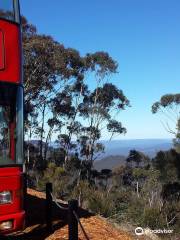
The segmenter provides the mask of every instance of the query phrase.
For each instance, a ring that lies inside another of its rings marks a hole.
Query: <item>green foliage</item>
[[[108,217],[114,214],[115,212],[115,198],[114,200],[110,193],[106,193],[108,192],[94,190],[88,200],[88,209],[89,209],[93,212],[101,215],[105,217]]]
[[[73,199],[75,199],[73,198],[78,199],[79,203],[79,206],[86,208],[88,208],[88,201],[92,193],[92,190],[88,181],[81,181],[83,180],[79,181],[77,185],[73,188],[72,194],[70,195]]]
[[[166,108],[168,107],[173,108],[175,106],[180,104],[180,95],[179,93],[177,94],[167,94],[162,96],[159,102],[154,103],[152,107],[152,112],[155,113],[160,110],[161,106],[162,108]]]
[[[160,172],[160,176],[163,182],[174,182],[179,180],[180,178],[180,163],[179,165],[180,159],[180,154],[173,150],[174,149],[167,151],[163,152],[163,151],[158,152],[156,156],[153,160],[153,163],[156,169],[158,169]]]
[[[62,196],[65,190],[64,186],[67,184],[68,177],[65,171],[62,167],[57,167],[54,163],[50,163],[47,168],[44,172],[43,177],[39,180],[38,187],[40,190],[44,190],[45,188],[45,184],[48,182],[52,182],[53,184],[53,186],[54,194],[58,197]]]
[[[126,129],[123,127],[122,126],[121,122],[119,122],[115,120],[110,120],[108,124],[107,123],[107,128],[109,132],[110,132],[112,136],[117,133],[121,134],[124,133],[124,134],[126,133]]]
[[[125,217],[123,218],[127,219],[125,220],[131,222],[132,224],[136,223],[138,225],[140,224],[142,220],[142,216],[144,208],[144,204],[142,200],[143,199],[137,198],[138,197],[134,194],[133,194],[128,205],[127,211],[123,214],[125,214]]]
[[[180,221],[178,213],[180,211],[179,184],[173,182],[173,178],[171,177],[172,183],[165,184],[166,182],[162,175],[161,169],[154,164],[149,166],[145,165],[140,167],[129,167],[123,166],[112,171],[108,169],[104,169],[100,172],[93,170],[91,173],[91,179],[88,178],[86,174],[82,173],[88,167],[84,165],[84,170],[81,165],[69,165],[68,173],[63,167],[59,167],[54,163],[50,163],[42,176],[39,180],[39,185],[43,190],[44,184],[48,181],[53,182],[53,186],[57,197],[62,197],[66,193],[66,200],[74,198],[78,199],[80,207],[86,208],[94,213],[99,214],[105,217],[110,218],[119,223],[127,222],[139,226],[155,229],[159,228],[164,229],[170,228],[177,232],[179,231]],[[130,184],[127,185],[124,181],[124,177],[128,174],[132,175],[130,176]],[[138,190],[137,192],[136,185],[138,181]],[[177,156],[174,152],[172,156]]]
[[[166,227],[166,222],[164,216],[163,216],[158,208],[145,208],[143,213],[141,217],[142,217],[141,222],[142,226],[152,228],[150,229],[155,229],[162,228],[162,229]]]
[[[155,102],[152,106],[152,113],[158,113],[156,112],[163,113],[164,115],[168,120],[164,126],[166,130],[174,136],[174,146],[177,151],[180,152],[180,108],[180,93],[176,93],[178,94],[167,94],[162,96],[160,100],[161,101]],[[173,128],[171,127],[170,126],[168,122],[169,122],[174,126]]]
[[[137,167],[142,166],[147,166],[149,164],[149,160],[150,160],[148,156],[147,156],[143,153],[139,151],[137,151],[134,149],[132,150],[130,150],[129,154],[126,160],[127,164],[131,166],[135,165],[133,166]]]

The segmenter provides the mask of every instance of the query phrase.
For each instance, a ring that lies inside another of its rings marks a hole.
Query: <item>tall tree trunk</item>
[[[137,180],[136,185],[136,190],[138,198],[139,198],[139,184]]]
[[[53,129],[52,126],[49,130],[48,134],[46,138],[45,146],[44,147],[44,161],[46,161],[48,148],[48,141],[51,141],[51,137]]]
[[[41,127],[40,140],[40,160],[43,161],[44,160],[43,157],[43,144],[44,130],[45,117],[45,113],[46,105],[45,102],[43,106],[42,117],[42,123]]]

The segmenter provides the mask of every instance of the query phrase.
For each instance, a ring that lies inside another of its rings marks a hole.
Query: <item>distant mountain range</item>
[[[158,151],[162,150],[164,151],[169,149],[173,147],[173,144],[171,139],[132,139],[128,140],[119,140],[105,141],[107,140],[100,141],[105,147],[105,153],[100,156],[99,160],[107,156],[112,155],[121,155],[126,156],[128,155],[130,150],[135,149],[143,152],[149,156],[154,157]],[[55,142],[52,142],[48,145],[54,148],[58,148],[59,144]],[[38,146],[39,140],[31,140],[30,142],[34,145]],[[45,145],[44,141],[42,145]]]
[[[162,150],[164,151],[169,149],[173,147],[173,144],[171,139],[135,139],[131,140],[120,140],[106,141],[102,141],[102,142],[105,146],[105,153],[100,157],[103,158],[110,155],[122,155],[126,156],[128,155],[130,150],[135,149],[139,151],[141,151],[148,155],[150,157],[154,157],[158,151]]]
[[[128,155],[130,150],[134,149],[142,152],[149,156],[151,158],[155,156],[157,152],[161,150],[164,151],[171,149],[173,146],[172,140],[170,139],[135,139],[131,140],[122,140],[106,141],[102,141],[102,142],[105,146],[105,153],[101,155],[101,156],[94,164],[95,169],[99,170],[107,168],[111,169],[119,165],[125,164],[125,160]]]

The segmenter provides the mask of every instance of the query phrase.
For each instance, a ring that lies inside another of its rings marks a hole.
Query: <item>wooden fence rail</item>
[[[57,201],[53,196],[52,191],[53,193],[53,188],[52,183],[47,183],[46,186],[46,220],[47,230],[50,232],[54,231],[53,230],[52,217],[53,203],[57,203],[56,204],[59,208],[63,210],[67,210],[68,218],[68,228],[69,240],[78,240],[78,223],[80,223],[80,221],[77,214],[78,210],[78,201],[73,199],[68,202],[68,207],[66,208],[60,205]],[[87,234],[85,234],[86,239],[88,240]],[[79,225],[82,227],[82,224]],[[83,231],[84,232],[85,232],[84,228]]]

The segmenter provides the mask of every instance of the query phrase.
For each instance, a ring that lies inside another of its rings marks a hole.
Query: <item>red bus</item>
[[[25,213],[23,205],[23,184],[23,139],[24,135],[23,130],[23,97],[22,74],[22,55],[21,30],[19,4],[18,0],[1,0],[0,3],[0,234],[6,234],[21,229],[24,225]]]

